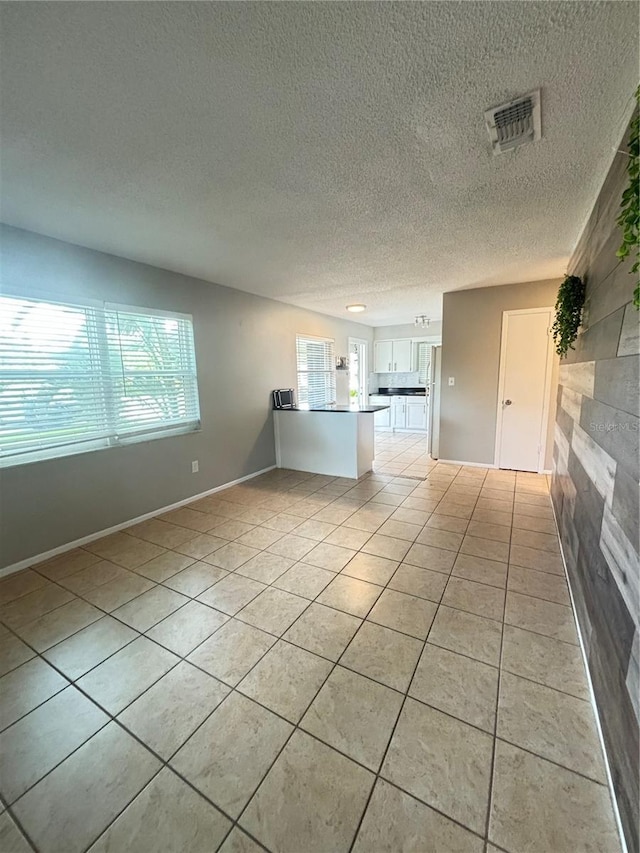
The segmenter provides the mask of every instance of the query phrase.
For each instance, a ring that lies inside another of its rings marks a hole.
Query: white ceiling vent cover
[[[484,114],[485,120],[492,145],[494,155],[514,149],[521,145],[537,141],[541,138],[540,90],[536,90],[509,102],[488,110]]]

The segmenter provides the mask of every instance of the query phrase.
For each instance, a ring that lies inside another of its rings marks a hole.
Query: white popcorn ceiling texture
[[[347,302],[364,301],[369,310],[356,318],[372,325],[411,322],[415,313],[440,315],[442,291],[561,276],[611,161],[629,115],[638,69],[637,5],[633,2],[485,2],[340,3],[306,2],[2,3],[2,218],[6,223],[344,318]],[[543,140],[512,155],[492,156],[482,111],[538,87],[542,89]]]

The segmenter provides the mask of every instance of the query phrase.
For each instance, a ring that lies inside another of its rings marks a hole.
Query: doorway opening
[[[368,404],[367,381],[367,340],[349,337],[348,341],[349,355],[349,400],[352,405],[364,406]]]

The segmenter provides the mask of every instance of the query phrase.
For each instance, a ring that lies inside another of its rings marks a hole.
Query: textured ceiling
[[[12,225],[339,316],[349,301],[365,301],[369,310],[357,318],[374,325],[411,321],[415,313],[441,314],[441,292],[457,288],[550,278],[562,273],[599,189],[628,116],[638,68],[637,4],[633,2],[481,2],[304,2],[2,3],[2,219]],[[535,88],[542,88],[543,140],[512,155],[492,156],[483,120],[483,110]]]

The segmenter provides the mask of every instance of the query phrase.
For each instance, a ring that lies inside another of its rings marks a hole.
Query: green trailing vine
[[[622,261],[630,255],[636,259],[629,273],[636,275],[640,268],[640,115],[636,109],[636,113],[630,124],[627,172],[629,179],[629,184],[623,193],[621,203],[621,211],[616,222],[622,229],[623,242],[615,255]],[[636,309],[640,309],[640,281],[636,281],[633,300]],[[640,105],[640,86],[636,91],[636,100]]]
[[[585,286],[580,277],[572,275],[566,275],[559,289],[555,306],[555,321],[552,327],[552,332],[558,355],[564,357],[576,339],[581,321],[583,307],[585,299]]]

